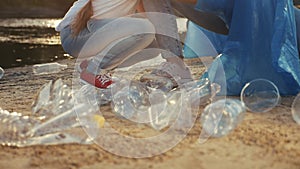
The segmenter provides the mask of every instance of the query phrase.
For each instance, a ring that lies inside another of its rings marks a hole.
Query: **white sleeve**
[[[77,14],[89,1],[90,0],[79,0],[75,2],[74,3],[72,6],[65,15],[61,22],[55,27],[55,30],[59,32],[65,27],[69,25],[73,20]]]

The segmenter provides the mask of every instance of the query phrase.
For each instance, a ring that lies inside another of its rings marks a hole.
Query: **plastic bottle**
[[[181,94],[183,94],[179,91],[174,91],[165,96],[164,93],[153,93],[150,95],[150,99],[151,107],[149,110],[149,114],[150,124],[155,130],[161,130],[173,123],[176,118],[181,105]],[[158,94],[160,94],[159,98],[157,98]]]
[[[56,62],[51,63],[39,64],[33,65],[33,73],[37,75],[44,74],[58,73],[59,72],[62,70],[66,69],[67,67],[68,66],[64,64],[60,64]]]
[[[0,67],[0,79],[3,77],[5,72],[3,68]]]
[[[101,128],[104,126],[105,120],[102,115],[97,114],[89,112],[85,113],[87,107],[81,104],[68,111],[49,120],[45,122],[42,122],[39,120],[29,116],[25,116],[20,113],[14,112],[11,113],[5,110],[0,109],[0,145],[22,147],[36,145],[54,145],[66,143],[92,144],[92,139],[97,137],[98,132],[100,127]],[[78,113],[83,113],[77,117],[81,119],[76,121],[76,114],[78,110]],[[89,135],[81,128],[89,129]]]
[[[11,113],[7,111],[0,108],[0,144],[2,145],[15,146],[21,147],[26,145],[27,143],[27,139],[31,137],[32,136],[30,132],[31,128],[32,128],[40,123],[36,120],[28,116],[25,116],[19,113],[15,112]]]
[[[117,116],[125,118],[132,121],[139,122],[144,121],[143,117],[147,115],[148,109],[150,106],[148,92],[146,89],[146,86],[141,83],[136,82],[132,82],[124,80],[125,81],[121,81],[113,86],[112,91],[113,96],[112,97],[112,102],[113,110],[116,114]],[[123,88],[119,89],[118,85],[119,86],[124,86]]]
[[[292,109],[291,107],[292,115],[292,116],[295,122],[296,121],[300,126],[300,92],[295,98],[292,104]]]
[[[183,88],[186,92],[186,96],[184,97],[188,97],[193,106],[193,107],[197,107],[200,105],[206,105],[220,90],[220,85],[216,84],[217,83],[212,83],[206,78],[195,81],[192,81],[184,84],[183,87]]]
[[[42,86],[38,93],[38,94],[32,105],[32,112],[34,116],[45,119],[52,118],[52,117],[65,112],[74,107],[74,98],[72,94],[72,90],[65,84],[63,83],[62,79],[59,79],[55,81],[51,81]]]
[[[238,100],[232,99],[223,99],[215,102],[205,107],[204,111],[201,116],[201,121],[203,130],[210,136],[215,137],[221,137],[226,135],[236,128],[238,124],[242,121],[246,110],[244,103]]]
[[[53,117],[37,126],[33,127],[31,131],[33,136],[41,136],[46,134],[58,132],[62,132],[62,131],[81,126],[79,118],[83,118],[86,114],[90,113],[91,115],[91,112],[87,104],[77,104],[79,105],[74,105],[74,107],[64,112]],[[79,113],[84,113],[84,115],[83,115]]]

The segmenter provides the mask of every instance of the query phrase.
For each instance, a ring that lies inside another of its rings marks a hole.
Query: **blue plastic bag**
[[[221,78],[218,72],[225,71],[226,89],[221,90],[228,95],[239,95],[244,85],[250,81],[259,78],[264,78],[273,82],[278,88],[282,95],[296,95],[300,90],[300,65],[297,44],[297,40],[295,18],[292,0],[199,0],[195,8],[199,10],[214,13],[221,17],[229,27],[229,33],[225,40],[220,37],[220,40],[224,40],[224,46],[219,57],[213,62],[206,75],[212,81],[217,83]],[[218,36],[206,32],[207,38],[216,40]]]
[[[218,34],[207,30],[196,24],[191,21],[188,21],[188,26],[184,45],[183,50],[183,54],[184,58],[196,58],[204,56],[216,56],[223,51],[224,47],[227,37],[226,35]]]

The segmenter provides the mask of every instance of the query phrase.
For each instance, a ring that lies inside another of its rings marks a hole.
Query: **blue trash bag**
[[[187,31],[183,48],[183,54],[184,58],[188,59],[191,58],[196,58],[204,56],[216,56],[223,51],[224,47],[227,37],[226,35],[218,34],[207,30],[196,24],[191,21],[188,21],[188,24]]]
[[[221,93],[229,95],[239,95],[244,85],[254,79],[263,78],[272,81],[278,88],[281,95],[294,95],[300,92],[300,64],[297,45],[297,41],[295,17],[292,0],[199,0],[195,8],[198,10],[214,13],[222,18],[229,28],[229,33],[226,38],[219,37],[221,41],[224,41],[224,45],[220,55],[215,60],[211,65],[207,72],[203,77],[207,77],[213,82],[223,84],[222,80],[226,80],[226,87],[223,88]],[[211,34],[208,30],[205,35],[212,41],[218,38],[215,34]],[[220,74],[223,70],[226,76],[222,78]]]

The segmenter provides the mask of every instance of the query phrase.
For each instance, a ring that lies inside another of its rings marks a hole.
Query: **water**
[[[1,67],[6,68],[43,63],[51,62],[69,57],[63,50],[61,46],[60,40],[59,33],[54,30],[55,25],[61,20],[59,19],[36,19],[22,18],[20,19],[0,19],[0,50],[2,57],[0,64]]]

